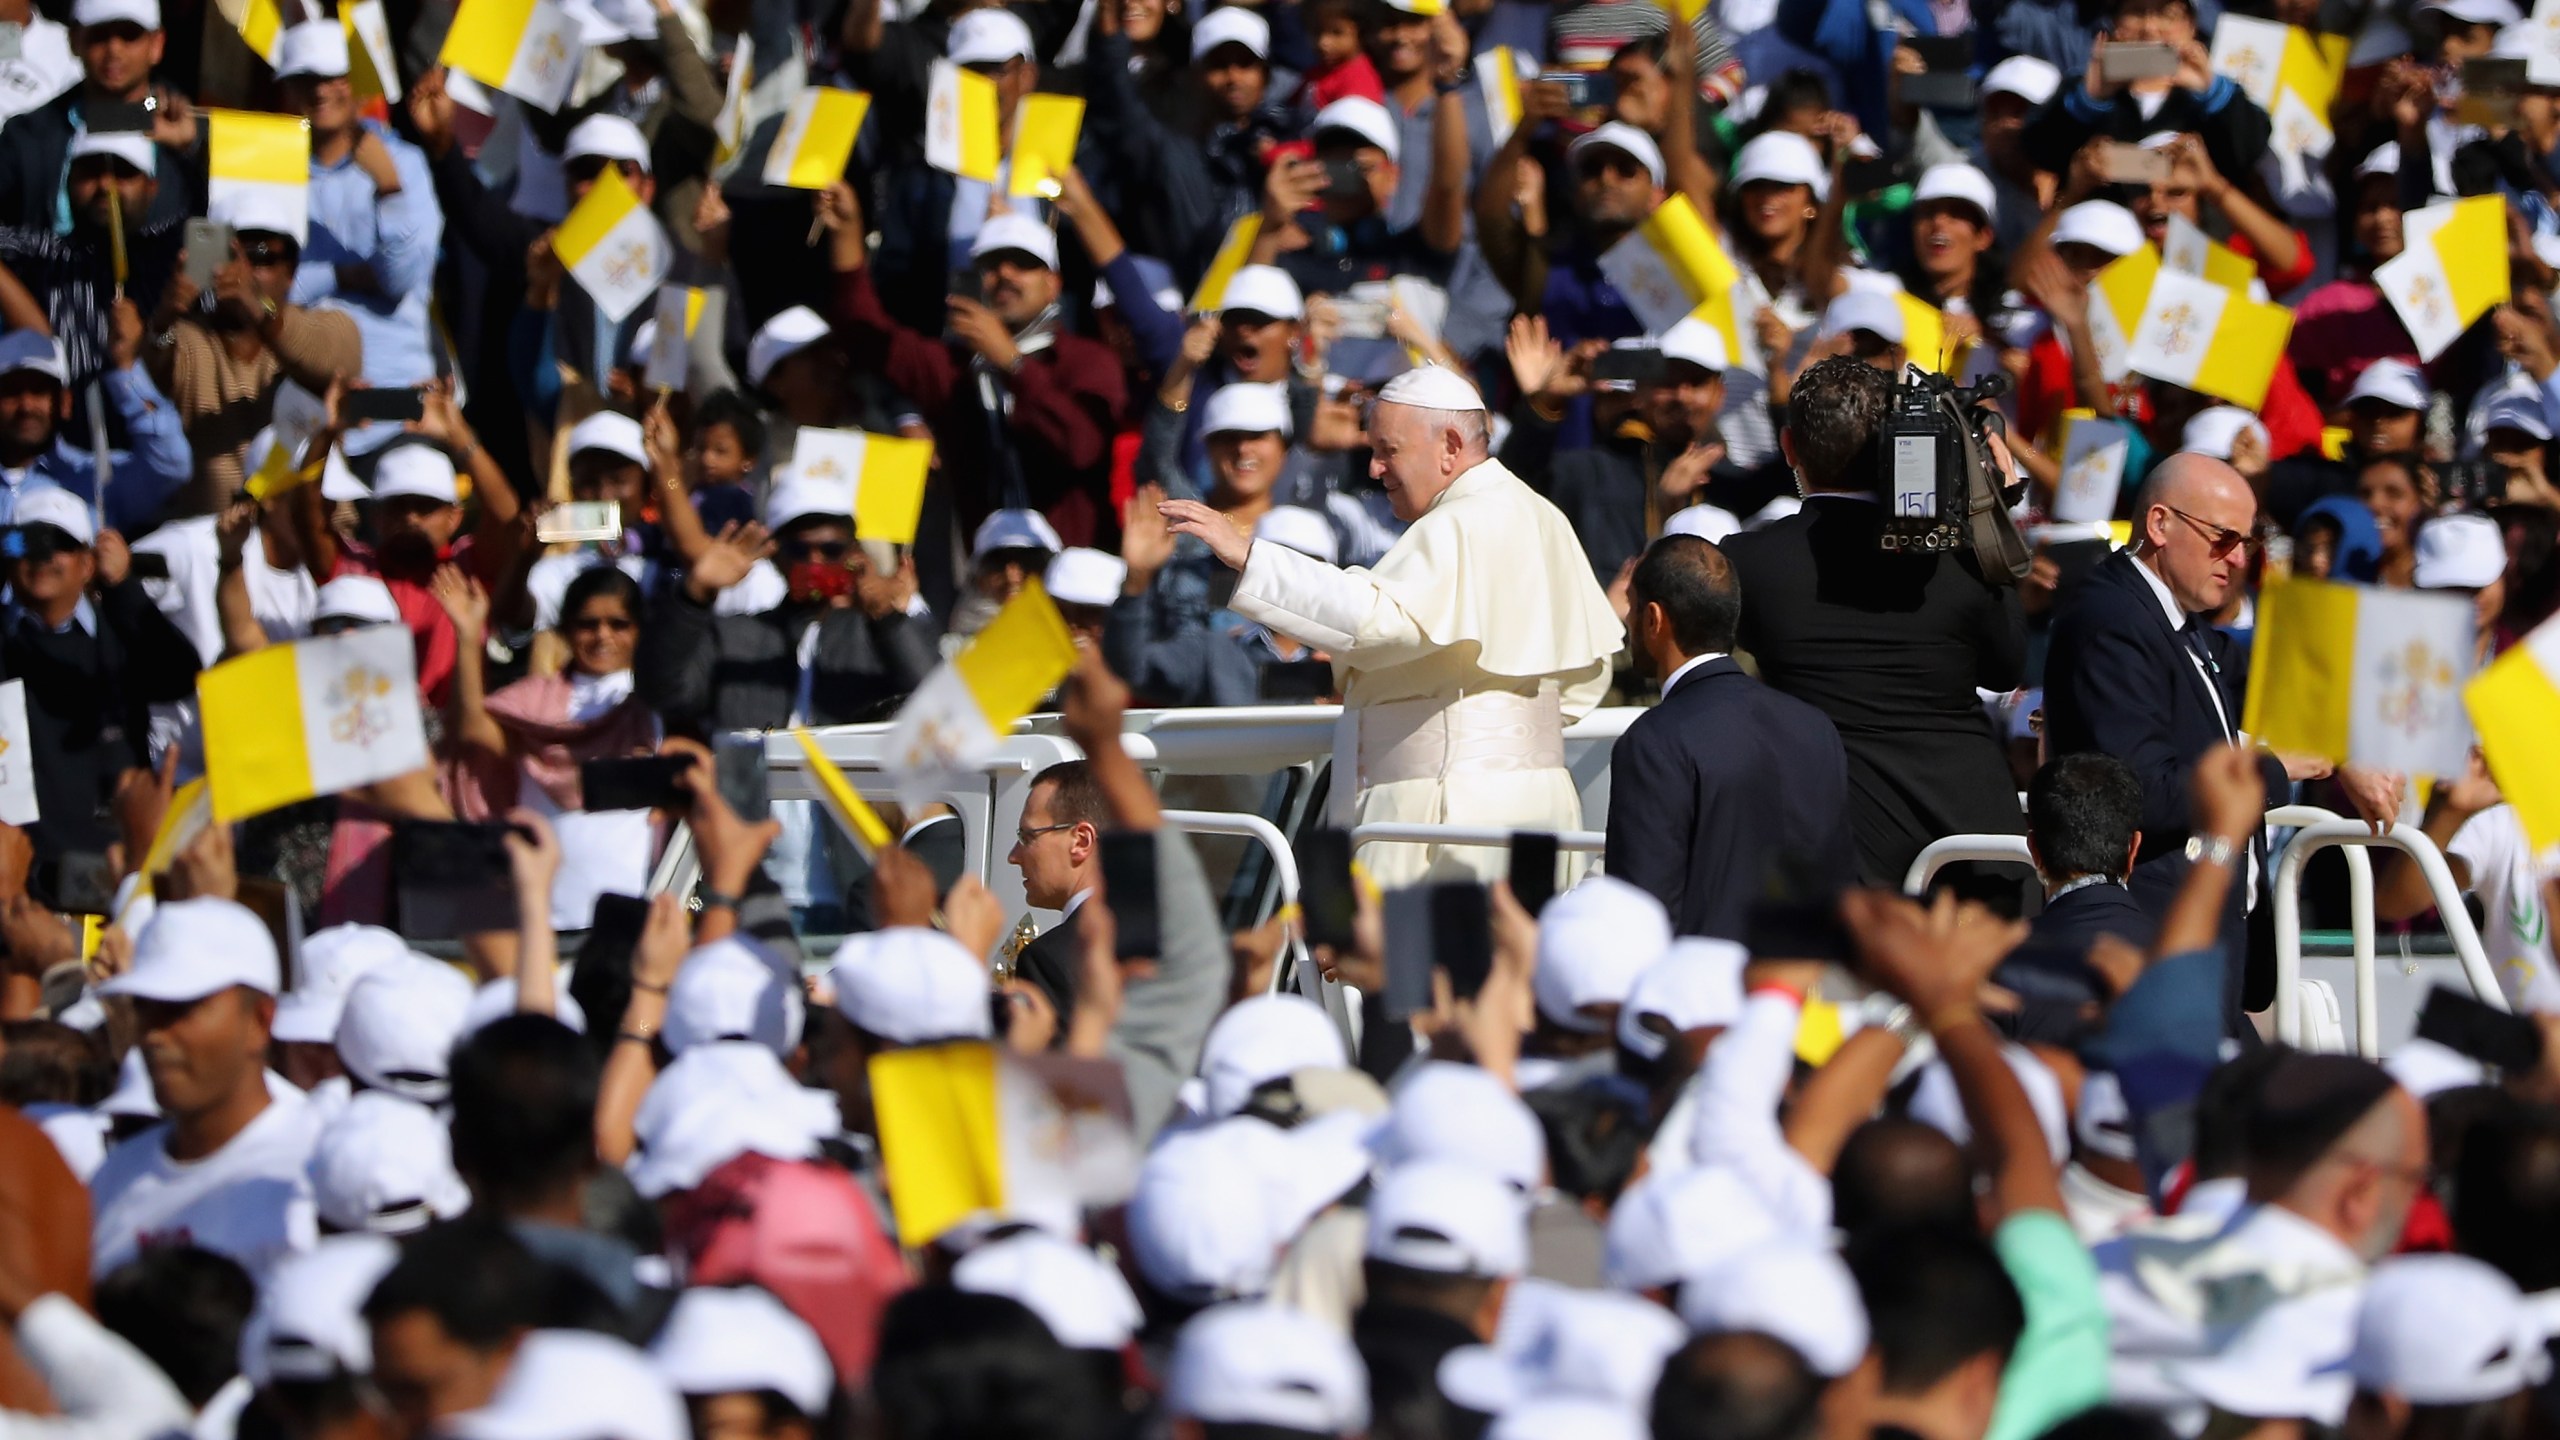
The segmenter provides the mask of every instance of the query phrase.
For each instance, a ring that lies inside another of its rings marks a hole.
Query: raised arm
[[[1435,252],[1454,255],[1465,239],[1469,169],[1469,151],[1464,106],[1448,95],[1435,106],[1432,127],[1431,171],[1420,223],[1420,238]]]
[[[485,643],[490,610],[490,594],[480,581],[453,564],[440,567],[431,578],[432,593],[453,624],[456,641],[456,666],[452,722],[456,740],[467,748],[493,760],[504,760],[510,751],[506,735],[487,710],[485,702]]]

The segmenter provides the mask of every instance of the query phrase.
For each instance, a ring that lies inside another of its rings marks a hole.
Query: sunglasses
[[[2176,507],[2166,505],[2162,507],[2194,529],[2207,540],[2211,557],[2219,559],[2227,556],[2237,549],[2244,549],[2253,555],[2261,548],[2262,542],[2252,535],[2209,524]]]
[[[297,248],[288,241],[242,241],[240,250],[248,263],[254,267],[263,267],[295,264],[297,260]]]

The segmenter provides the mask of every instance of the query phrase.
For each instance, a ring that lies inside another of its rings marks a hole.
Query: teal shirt
[[[2062,1213],[2034,1209],[2010,1216],[1993,1232],[1993,1245],[2022,1298],[2026,1326],[2003,1374],[1995,1410],[1985,1440],[2031,1440],[2059,1422],[2108,1400],[2109,1331],[2095,1261]]]

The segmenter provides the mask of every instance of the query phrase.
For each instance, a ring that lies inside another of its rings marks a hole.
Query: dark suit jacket
[[[1074,1012],[1082,963],[1081,943],[1077,929],[1081,907],[1065,916],[1060,923],[1036,937],[1016,958],[1017,974],[1043,989],[1055,1009],[1061,1037]]]
[[[1757,682],[1730,658],[1717,658],[1690,670],[1662,701],[1631,724],[1612,750],[1606,869],[1658,897],[1670,912],[1676,933],[1740,940],[1766,865],[1777,855],[1795,853],[1820,861],[1845,884],[1857,869],[1848,831],[1846,761],[1837,731],[1820,711]]]
[[[1928,842],[1955,833],[2024,834],[2024,822],[2003,746],[1974,691],[2013,689],[2023,682],[2027,632],[2016,589],[1986,582],[1967,557],[1887,554],[1878,549],[1883,509],[1869,500],[1814,497],[1800,513],[1723,543],[1742,583],[1740,646],[1754,657],[1765,682],[1829,715],[1846,753],[1850,819],[1866,879],[1898,888],[1910,863]]]
[[[2020,997],[2021,1009],[2005,1019],[2003,1030],[2017,1040],[2075,1047],[2090,1029],[2087,1008],[2107,1001],[2107,990],[2086,957],[2099,936],[2111,934],[2147,952],[2157,930],[2157,922],[2123,885],[2106,883],[2085,886],[2050,899],[2032,923],[2028,938],[1996,968],[1992,980]]]

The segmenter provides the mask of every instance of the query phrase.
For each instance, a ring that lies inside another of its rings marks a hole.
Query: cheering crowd
[[[2560,1435],[2560,866],[2531,843],[2554,771],[2506,750],[2437,775],[2252,740],[2249,675],[2265,587],[2301,576],[2454,605],[2467,668],[2529,655],[2559,692],[2560,47],[2504,0],[1460,0],[341,0],[0,0],[0,1023],[0,1440],[1870,1440],[2537,1440]],[[2382,924],[2477,933],[2501,993],[2373,1060],[2277,1044],[2269,810],[2297,801],[2426,833],[2468,913],[2410,857],[2377,860]],[[1307,904],[1244,915],[1120,739],[1131,708],[1342,703],[1323,812],[1295,833]],[[1004,730],[989,695],[1029,673],[1012,616],[1062,637],[1032,692],[1080,756],[1037,772],[1009,836],[885,773],[885,841],[840,802],[770,801],[765,733],[869,723]],[[2010,523],[1908,546],[1910,366],[1989,388],[1959,414]],[[2133,321],[2120,282],[2146,265],[2283,317],[2265,353]],[[1585,824],[1566,729],[1615,705],[1603,853],[1556,855],[1535,837]],[[1902,894],[1934,840],[2020,836],[2030,863],[1959,865]],[[1349,840],[1380,821],[1529,832],[1502,848]],[[321,684],[296,657],[372,637],[400,662]],[[343,754],[410,734],[425,757],[332,784]],[[895,440],[930,443],[920,498],[883,500]],[[1046,931],[1010,918],[969,855],[1010,866]],[[842,163],[816,137],[859,94]]]

